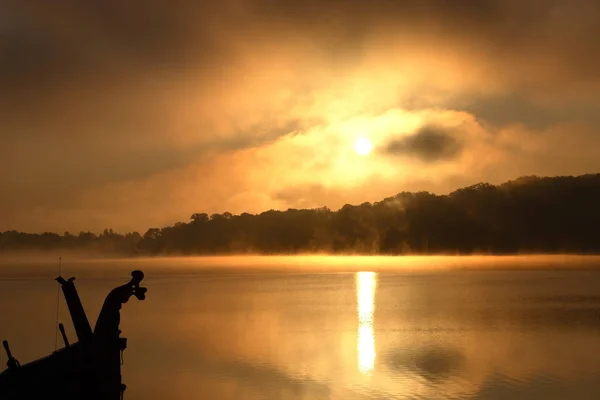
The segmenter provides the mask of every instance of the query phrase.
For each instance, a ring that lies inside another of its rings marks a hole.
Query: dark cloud
[[[14,20],[0,27],[0,54],[3,62],[0,66],[0,83],[17,87],[37,83],[50,83],[54,80],[70,80],[81,78],[91,81],[105,80],[121,73],[135,74],[144,71],[158,71],[193,63],[196,68],[215,57],[220,50],[219,37],[208,31],[211,19],[219,8],[195,5],[191,2],[181,2],[170,4],[154,1],[125,3],[112,0],[80,2],[68,0],[47,4],[29,1],[9,1],[4,1],[4,11],[13,16]]]
[[[75,74],[90,80],[109,78],[124,72],[133,76],[142,72],[200,70],[236,61],[236,49],[266,43],[292,46],[299,41],[309,40],[323,61],[336,62],[337,56],[351,54],[345,62],[356,63],[372,39],[397,36],[406,46],[386,49],[391,53],[404,51],[426,39],[429,45],[443,49],[449,44],[457,45],[491,61],[507,62],[528,61],[526,65],[512,65],[517,69],[543,69],[547,79],[552,72],[557,80],[566,73],[573,81],[584,77],[596,81],[600,57],[595,50],[594,38],[600,36],[600,26],[596,23],[600,5],[587,0],[557,1],[485,0],[459,3],[442,0],[304,0],[236,0],[205,2],[179,0],[174,2],[148,1],[120,2],[116,0],[83,2],[68,0],[46,4],[30,1],[3,0],[3,12],[13,20],[0,31],[0,84],[21,85],[34,81],[71,80]],[[498,77],[507,73],[499,68]]]
[[[366,2],[359,0],[293,0],[284,2],[275,0],[257,0],[249,2],[258,15],[279,23],[279,27],[288,27],[316,39],[322,47],[334,42],[338,48],[356,49],[359,41],[396,36],[395,47],[381,48],[391,54],[410,51],[415,42],[419,45],[423,42],[441,52],[447,51],[450,44],[457,51],[466,51],[484,61],[491,63],[489,72],[495,75],[492,79],[503,79],[517,71],[543,71],[542,75],[521,77],[534,82],[538,78],[548,79],[543,86],[561,83],[566,79],[571,83],[583,83],[582,78],[598,83],[598,77],[595,71],[600,63],[600,55],[594,51],[595,45],[593,38],[600,34],[600,26],[596,23],[600,10],[600,5],[586,0],[567,2],[556,0],[523,2],[518,0],[483,0],[475,2],[451,2],[444,0],[375,0]]]
[[[282,2],[275,0],[250,0],[250,8],[258,14],[289,22],[301,24],[308,28],[315,28],[321,23],[335,19],[334,24],[327,24],[334,28],[351,24],[359,31],[366,32],[365,27],[370,30],[380,23],[407,23],[411,26],[418,24],[423,24],[431,26],[440,24],[447,25],[466,23],[470,26],[476,25],[487,26],[501,22],[507,15],[508,10],[504,2],[496,0],[485,0],[474,3],[457,3],[440,0],[375,0],[367,2],[359,0],[293,0]],[[405,29],[400,24],[397,29]]]
[[[11,95],[11,101],[4,104],[0,99],[0,116],[6,118],[26,107],[31,110],[46,109],[57,101],[64,103],[65,92],[77,92],[75,103],[92,109],[100,99],[124,87],[134,90],[151,82],[192,74],[211,81],[220,70],[225,82],[229,78],[227,70],[233,66],[245,67],[241,54],[251,54],[264,45],[276,50],[285,49],[291,57],[283,61],[288,68],[298,69],[309,60],[318,68],[337,68],[343,70],[358,67],[366,55],[376,50],[383,63],[387,57],[405,53],[408,59],[416,51],[440,55],[455,54],[471,57],[480,63],[490,82],[539,90],[547,97],[550,86],[580,86],[582,90],[597,89],[600,58],[593,38],[600,36],[600,25],[596,23],[600,5],[586,0],[558,1],[483,0],[476,2],[451,2],[444,0],[321,0],[234,0],[206,2],[179,0],[174,2],[148,1],[120,2],[116,0],[82,2],[69,0],[45,4],[33,1],[3,0],[0,6],[4,19],[0,19],[0,88]]]
[[[573,116],[573,110],[566,110],[561,107],[548,107],[532,101],[521,95],[510,95],[506,96],[487,97],[477,96],[459,101],[454,104],[456,108],[466,111],[495,126],[500,126],[510,124],[522,124],[535,129],[546,129],[552,126],[565,121]]]
[[[547,102],[534,100],[521,93],[514,93],[507,95],[501,95],[492,97],[476,95],[450,102],[452,108],[462,110],[475,115],[480,119],[494,126],[521,124],[536,130],[544,130],[563,123],[578,121],[600,125],[600,105],[593,103],[583,103],[577,100],[571,101],[567,104],[558,104],[554,101]]]
[[[416,158],[426,162],[431,162],[451,160],[459,156],[464,148],[464,144],[456,138],[453,131],[442,127],[429,125],[421,128],[416,132],[388,142],[384,151],[389,154],[394,155],[398,155]]]

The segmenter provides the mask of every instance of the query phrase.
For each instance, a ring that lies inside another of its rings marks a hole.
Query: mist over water
[[[232,257],[84,260],[62,256],[62,276],[77,276],[76,285],[90,321],[93,325],[107,292],[128,280],[132,269],[142,269],[146,273],[147,299],[142,302],[132,299],[122,309],[121,328],[129,343],[124,355],[123,378],[128,387],[125,399],[284,399],[591,399],[600,397],[600,268],[599,257],[554,256],[506,257]],[[8,339],[15,355],[22,364],[54,351],[55,335],[57,259],[0,259],[0,339]],[[59,314],[72,342],[76,337],[61,296]]]

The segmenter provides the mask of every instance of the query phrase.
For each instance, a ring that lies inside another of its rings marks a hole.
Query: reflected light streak
[[[366,375],[370,375],[374,368],[376,354],[375,349],[374,326],[374,304],[377,279],[377,274],[374,272],[356,272],[356,279],[357,302],[358,324],[357,339],[358,367],[360,372]]]

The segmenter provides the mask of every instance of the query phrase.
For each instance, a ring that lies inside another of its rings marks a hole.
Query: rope
[[[55,332],[55,342],[54,351],[58,350],[57,349],[58,343],[59,320],[60,290],[60,285],[57,285],[56,307],[56,311]],[[61,275],[61,257],[59,257],[58,274],[59,278]]]

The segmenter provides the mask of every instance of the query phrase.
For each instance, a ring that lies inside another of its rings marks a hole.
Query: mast
[[[67,281],[61,275],[55,279],[57,280],[61,286],[78,339],[82,343],[87,343],[92,339],[93,335],[92,330],[74,284],[73,282],[76,278],[72,277]]]

